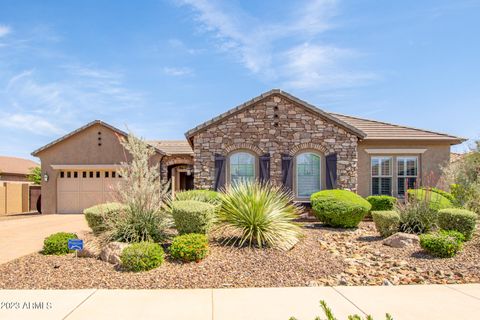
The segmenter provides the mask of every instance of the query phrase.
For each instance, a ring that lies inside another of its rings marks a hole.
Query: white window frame
[[[298,175],[298,159],[301,155],[310,154],[311,154],[318,157],[319,159],[319,189],[318,191],[322,190],[322,159],[321,155],[315,152],[310,151],[306,151],[300,153],[295,156],[295,164],[294,162],[295,168],[295,194],[298,199],[308,199],[311,197],[309,196],[301,196],[300,197],[298,187],[299,185],[298,180],[299,182]]]
[[[397,192],[398,196],[404,196],[404,194],[400,194],[399,191],[399,179],[402,178],[406,180],[409,178],[415,178],[417,183],[418,181],[419,167],[419,157],[417,156],[400,156],[396,158],[396,182]],[[415,160],[416,174],[417,175],[407,175],[407,161],[409,160]],[[405,175],[400,175],[399,172],[399,162],[403,162],[404,170]],[[406,189],[407,192],[408,188],[406,181],[404,181],[404,185]]]
[[[390,195],[393,195],[393,189],[394,183],[393,178],[394,180],[393,173],[393,167],[394,157],[392,156],[372,156],[370,162],[370,194],[373,195],[373,178],[379,178],[379,189],[381,189],[381,182],[382,178],[389,178],[391,179],[390,190]],[[382,172],[382,162],[386,160],[390,160],[389,173],[391,174],[387,175],[383,175]],[[379,166],[378,175],[373,176],[373,161],[375,160],[379,160]]]
[[[254,154],[250,152],[243,150],[239,150],[231,153],[228,157],[228,180],[229,184],[232,184],[233,180],[232,179],[232,157],[233,157],[238,154],[247,154],[253,158],[253,180],[255,180],[257,176],[257,156]]]

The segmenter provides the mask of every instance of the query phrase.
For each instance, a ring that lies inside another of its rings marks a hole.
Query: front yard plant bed
[[[277,287],[339,285],[425,284],[480,283],[480,240],[478,228],[471,241],[465,243],[463,250],[454,257],[446,259],[434,258],[419,247],[397,249],[384,246],[372,222],[362,222],[358,229],[349,230],[329,228],[317,223],[303,223],[304,238],[291,250],[286,252],[272,249],[236,248],[219,244],[220,237],[214,233],[211,237],[209,255],[199,263],[181,263],[167,257],[161,266],[150,271],[137,273],[123,272],[108,263],[90,258],[76,258],[72,253],[65,256],[49,256],[34,254],[0,265],[0,289],[62,289],[95,288],[151,289],[158,288],[215,288],[238,287]]]

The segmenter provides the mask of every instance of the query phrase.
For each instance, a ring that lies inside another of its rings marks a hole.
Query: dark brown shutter
[[[327,173],[326,179],[326,183],[327,189],[336,189],[337,187],[337,154],[335,153],[327,156],[326,157],[326,175]]]
[[[283,153],[281,162],[282,164],[282,180],[283,186],[289,190],[292,190],[293,186],[293,157],[289,155]]]
[[[217,191],[225,187],[225,156],[219,155],[220,154],[215,154],[215,173],[214,190]]]
[[[265,182],[270,180],[270,154],[265,154],[259,157],[260,163],[260,167],[259,178],[260,182]]]

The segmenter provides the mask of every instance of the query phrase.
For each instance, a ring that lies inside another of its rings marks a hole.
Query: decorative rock
[[[124,248],[128,246],[129,245],[128,243],[116,242],[111,242],[103,248],[100,254],[100,259],[106,262],[108,262],[115,265],[120,264],[121,260],[120,261],[120,256]]]
[[[98,238],[93,237],[91,238],[84,239],[84,246],[83,250],[79,250],[78,253],[78,257],[94,258],[97,259],[99,258],[102,250],[102,246]]]
[[[404,233],[398,232],[400,233],[396,233],[389,237],[383,240],[383,244],[391,247],[398,248],[402,248],[416,246],[419,244],[419,238],[417,235]]]

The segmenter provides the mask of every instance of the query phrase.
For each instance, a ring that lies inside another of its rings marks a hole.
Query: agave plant
[[[218,213],[218,221],[223,229],[230,231],[236,235],[241,234],[239,238],[233,235],[228,237],[227,241],[241,246],[245,245],[262,247],[266,246],[285,250],[289,249],[297,243],[302,234],[301,227],[293,221],[299,216],[301,209],[293,203],[293,197],[290,193],[279,187],[268,183],[250,182],[245,181],[238,182],[231,186],[222,193],[220,195],[222,205]]]

